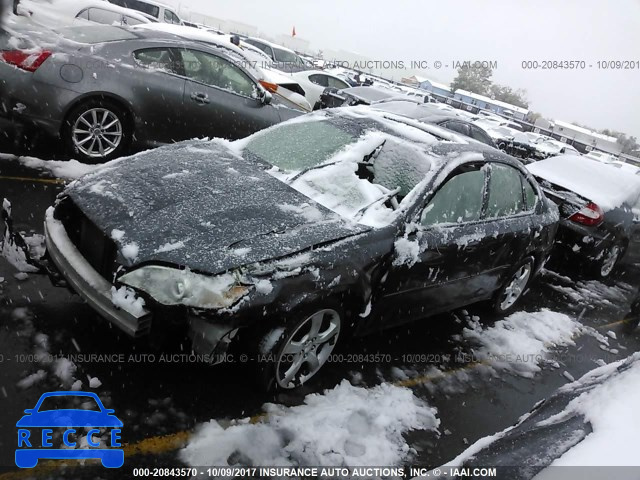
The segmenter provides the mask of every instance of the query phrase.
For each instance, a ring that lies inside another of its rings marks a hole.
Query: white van
[[[173,8],[163,3],[152,0],[109,0],[109,2],[123,7],[139,11],[152,17],[163,23],[174,24],[183,24],[183,22],[175,12]]]

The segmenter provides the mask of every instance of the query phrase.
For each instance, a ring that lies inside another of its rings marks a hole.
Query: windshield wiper
[[[317,165],[309,167],[301,171],[295,175],[290,179],[287,181],[287,185],[292,183],[297,179],[310,171],[323,168],[329,166],[334,165],[339,162],[337,161],[332,161],[334,162],[330,162]]]
[[[380,202],[384,203],[387,201],[396,197],[401,190],[401,187],[398,187],[385,193],[380,197],[372,202],[364,206],[358,210],[354,216],[356,218],[360,218],[365,212],[367,210],[374,205],[380,203]],[[392,204],[394,210],[398,208],[398,204],[396,200],[395,204]]]
[[[338,161],[330,162],[312,166],[305,169],[301,171],[288,180],[286,184],[290,184],[299,178],[310,171],[323,168],[329,166],[334,165],[338,163]],[[376,158],[386,143],[385,139],[381,144],[376,147],[372,152],[368,154],[363,157],[362,161],[358,162],[358,165],[363,165],[370,166],[373,164],[371,160]]]

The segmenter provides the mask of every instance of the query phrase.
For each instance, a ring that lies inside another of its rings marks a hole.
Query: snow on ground
[[[593,427],[593,432],[551,464],[551,466],[635,466],[639,465],[638,446],[638,427],[640,423],[640,351],[627,359],[600,367],[586,374],[578,380],[561,388],[561,391],[579,391],[586,386],[596,383],[596,387],[581,394],[570,402],[563,412],[544,421],[550,424],[575,412],[583,414]],[[539,477],[544,478],[543,471]]]
[[[462,335],[464,339],[474,345],[473,350],[475,357],[497,368],[511,371],[522,376],[530,378],[541,370],[540,364],[546,359],[554,348],[563,345],[574,345],[573,336],[581,330],[581,324],[564,314],[545,310],[533,313],[523,312],[517,312],[497,322],[491,327],[483,328],[479,321],[471,321],[469,326],[463,330]]]
[[[76,160],[61,161],[45,160],[27,156],[18,157],[10,154],[0,154],[0,161],[7,160],[19,161],[23,165],[27,167],[50,172],[55,178],[68,179],[72,180],[94,171],[98,168],[101,168],[101,165],[89,165],[81,163]]]
[[[345,380],[341,384],[321,394],[309,394],[302,405],[292,407],[270,404],[265,405],[268,417],[264,422],[253,424],[247,419],[235,422],[225,428],[214,420],[200,426],[188,444],[180,453],[181,460],[190,465],[204,466],[208,465],[223,466],[235,464],[273,466],[359,466],[398,465],[413,453],[402,435],[411,430],[437,430],[439,423],[435,409],[428,406],[408,389],[385,384],[368,389],[354,386]]]
[[[576,415],[583,416],[590,424],[593,430],[585,439],[575,445],[550,464],[550,466],[638,466],[637,430],[640,420],[640,351],[624,360],[604,365],[587,373],[579,379],[560,388],[557,393],[564,395],[574,393],[574,397],[560,412],[536,423],[536,428],[561,422]],[[497,433],[481,438],[452,460],[445,462],[447,466],[460,466],[486,448],[518,427],[530,417],[530,412],[520,418],[517,424]],[[617,469],[614,477],[618,479],[637,479],[637,470],[629,471]],[[544,480],[558,478],[558,471],[542,470],[534,480]],[[507,456],[511,453],[507,450],[502,453]],[[624,476],[624,473],[632,473],[632,476]]]
[[[577,309],[587,308],[592,309],[599,307],[613,307],[629,302],[629,296],[635,293],[635,287],[623,282],[619,281],[612,285],[608,285],[600,281],[594,280],[581,280],[575,281],[567,277],[564,277],[551,271],[546,270],[542,273],[553,281],[551,282],[545,282],[547,286],[555,291],[560,293],[569,300],[568,305],[572,305]]]

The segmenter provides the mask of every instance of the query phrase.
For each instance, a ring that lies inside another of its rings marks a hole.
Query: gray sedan
[[[100,162],[121,156],[133,146],[148,147],[195,137],[218,137],[237,139],[303,113],[276,103],[245,67],[225,49],[181,39],[172,35],[155,32],[135,31],[120,27],[99,26],[59,28],[56,41],[31,33],[31,40],[23,39],[23,45],[0,45],[0,113],[21,124],[34,126],[48,134],[60,138],[71,156],[87,162]]]

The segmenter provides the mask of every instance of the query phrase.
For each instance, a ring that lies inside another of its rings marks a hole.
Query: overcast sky
[[[584,124],[598,129],[607,128],[616,129],[640,138],[640,69],[611,71],[597,70],[598,60],[640,60],[640,0],[595,1],[591,0],[438,0],[396,0],[392,1],[358,0],[168,0],[174,4],[222,19],[230,19],[253,25],[269,35],[289,34],[295,24],[297,36],[310,41],[313,49],[342,49],[360,53],[374,60],[439,60],[446,64],[453,60],[495,60],[499,64],[492,77],[495,82],[527,90],[531,110],[543,113],[546,117]],[[585,60],[586,70],[531,71],[521,69],[523,60]],[[423,72],[426,77],[449,84],[455,75],[455,70],[443,68]]]

